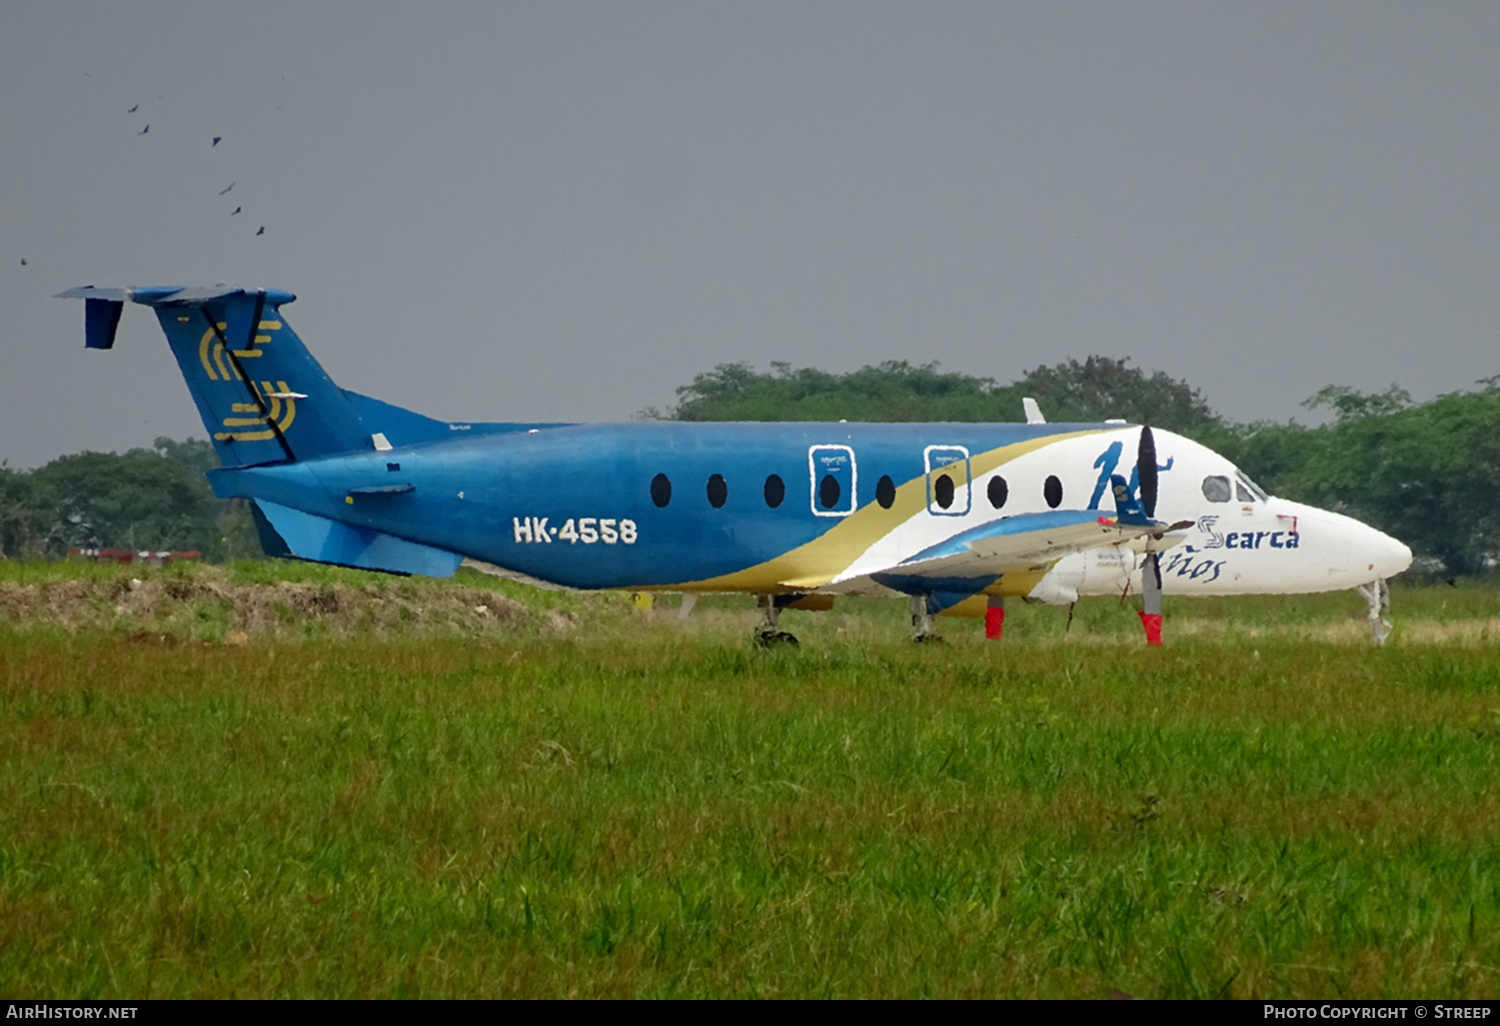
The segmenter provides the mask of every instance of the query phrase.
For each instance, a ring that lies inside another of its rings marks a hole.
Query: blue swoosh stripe
[[[988,538],[1022,534],[1053,528],[1097,522],[1101,517],[1099,510],[1060,510],[1011,516],[961,532],[904,560],[899,566],[969,553],[968,543]]]

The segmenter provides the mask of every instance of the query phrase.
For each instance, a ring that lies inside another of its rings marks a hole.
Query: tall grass
[[[1145,651],[1134,617],[1104,602],[1086,606],[1066,636],[1059,610],[1016,608],[1001,645],[983,643],[972,625],[950,625],[945,645],[907,644],[899,603],[856,603],[830,614],[786,614],[804,646],[791,652],[753,649],[746,603],[708,601],[687,621],[632,611],[624,601],[575,601],[576,626],[565,634],[504,624],[468,633],[267,630],[236,646],[102,629],[0,628],[0,994],[65,996],[1104,996],[1494,996],[1500,971],[1500,654],[1482,634],[1423,634],[1434,626],[1488,622],[1496,594],[1442,588],[1397,593],[1398,633],[1384,650],[1366,644],[1359,602],[1347,596],[1169,605],[1168,649]]]

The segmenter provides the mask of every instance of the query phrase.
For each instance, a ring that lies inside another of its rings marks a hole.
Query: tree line
[[[31,472],[0,466],[0,554],[13,559],[43,559],[64,557],[73,548],[198,551],[208,560],[255,557],[262,554],[251,517],[243,501],[217,499],[203,473],[220,465],[209,441],[157,438],[152,449],[136,448],[123,454],[86,452],[63,456]]]
[[[1052,423],[1121,419],[1181,433],[1225,455],[1272,493],[1355,516],[1409,544],[1427,569],[1450,577],[1491,571],[1500,555],[1500,376],[1476,383],[1477,387],[1418,404],[1398,386],[1370,395],[1342,386],[1326,386],[1303,405],[1332,415],[1324,425],[1227,421],[1212,409],[1199,390],[1160,371],[1148,373],[1122,359],[1095,356],[1036,368],[1010,384],[897,360],[840,375],[776,362],[767,373],[742,363],[720,365],[680,387],[672,409],[643,411],[642,417],[688,421],[758,421],[1003,422],[1020,420],[1023,397],[1034,397]],[[76,548],[199,550],[210,561],[261,555],[252,518],[243,501],[216,499],[203,474],[219,464],[208,441],[158,438],[151,449],[68,455],[30,472],[0,467],[0,554],[13,559],[57,558]]]

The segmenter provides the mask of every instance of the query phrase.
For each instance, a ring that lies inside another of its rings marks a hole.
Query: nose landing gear
[[[1391,631],[1392,625],[1388,618],[1390,610],[1390,589],[1387,579],[1378,578],[1368,584],[1359,586],[1355,589],[1368,603],[1367,619],[1370,624],[1374,643],[1378,646],[1383,646]]]

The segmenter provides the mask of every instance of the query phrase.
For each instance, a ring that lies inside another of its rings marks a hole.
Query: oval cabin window
[[[896,488],[893,481],[889,475],[883,475],[878,482],[875,494],[876,500],[883,509],[891,509],[896,496]]]
[[[785,486],[783,481],[777,474],[772,474],[767,477],[764,487],[764,499],[769,508],[778,508],[783,502],[785,495]]]
[[[993,508],[998,509],[1003,507],[1008,497],[1008,485],[1003,477],[995,476],[989,482],[987,492],[989,501]]]
[[[841,497],[841,487],[836,478],[831,475],[825,475],[819,484],[818,495],[819,503],[823,509],[835,509],[839,504]]]
[[[723,476],[719,474],[713,474],[708,480],[706,488],[706,495],[711,506],[717,509],[723,507],[727,498],[727,484]]]
[[[934,480],[933,487],[934,499],[939,507],[946,510],[953,505],[955,490],[953,481],[947,474],[941,474]]]
[[[659,473],[651,480],[650,492],[653,503],[659,508],[664,508],[669,504],[671,497],[671,482],[665,474]]]
[[[1058,477],[1052,475],[1047,478],[1044,484],[1044,497],[1049,507],[1055,509],[1061,504],[1063,496],[1063,487]]]

